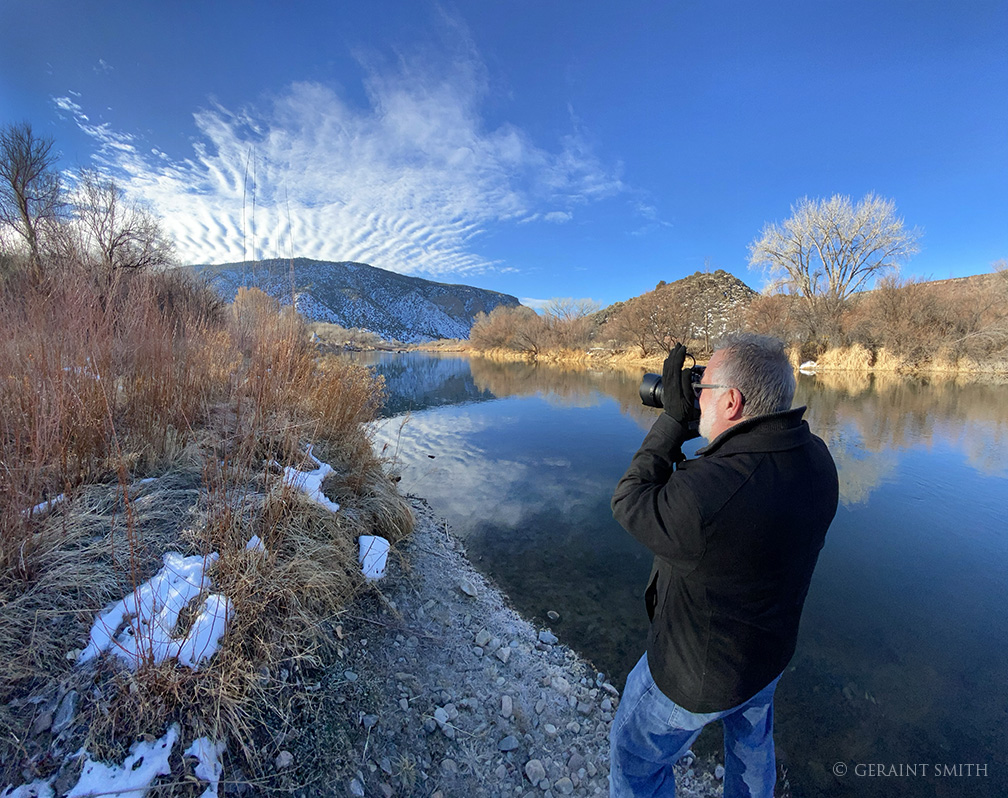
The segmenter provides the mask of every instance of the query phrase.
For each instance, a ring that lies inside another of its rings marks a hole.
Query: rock
[[[445,758],[441,763],[441,770],[445,773],[453,774],[458,772],[458,768],[457,763],[453,759],[449,758]]]
[[[50,710],[45,710],[37,716],[31,727],[30,735],[35,736],[43,733],[47,731],[52,727],[53,721],[53,712]]]
[[[561,676],[557,676],[552,678],[550,683],[552,688],[563,695],[569,695],[571,688],[571,686],[567,679]]]
[[[501,699],[501,715],[505,718],[510,718],[513,713],[513,701],[510,695],[503,695]]]
[[[549,630],[541,630],[538,635],[538,640],[547,645],[553,645],[558,642],[558,638]]]
[[[516,737],[512,735],[508,735],[498,742],[498,749],[503,752],[515,750],[520,746]]]
[[[495,770],[495,775],[498,781],[502,781],[507,778],[508,774],[508,770],[505,764],[501,763]]]
[[[577,711],[583,715],[587,715],[591,714],[592,710],[592,705],[586,702],[580,701],[577,705]]]
[[[293,755],[288,750],[282,750],[277,756],[274,763],[277,770],[282,770],[290,767],[294,761]]]
[[[512,649],[509,647],[501,647],[495,652],[495,656],[503,663],[506,664],[510,658]]]
[[[426,717],[423,722],[423,727],[429,734],[435,732],[439,728],[438,724],[433,717]]]
[[[581,728],[580,724],[576,721],[571,721],[566,725],[567,730],[575,734],[579,734],[581,732]]]
[[[393,771],[389,757],[386,756],[381,759],[380,763],[380,767],[386,775],[392,775]]]
[[[607,712],[611,712],[613,708],[611,700],[608,697],[602,700],[600,707],[601,707],[602,711]]]
[[[557,622],[560,618],[560,614],[553,610],[549,610],[547,613],[547,617],[552,621]]]
[[[405,698],[401,698],[399,701],[400,708],[404,711],[409,711],[409,701]]]
[[[344,678],[349,682],[356,682],[359,676],[354,672],[350,670],[346,670],[348,671],[344,671]]]
[[[366,714],[362,719],[362,724],[365,730],[369,731],[375,727],[378,723],[379,719],[377,715],[373,714]]]
[[[568,759],[567,768],[570,773],[577,773],[578,771],[586,766],[586,760],[580,753],[576,752]]]
[[[597,768],[590,759],[587,763],[586,768],[588,775],[593,778],[597,775],[598,771]]]
[[[478,590],[471,580],[467,577],[463,577],[458,584],[459,589],[468,596],[475,598],[478,596]]]
[[[486,629],[482,629],[476,634],[475,641],[476,645],[480,647],[485,648],[492,638],[492,636]]]
[[[721,781],[724,777],[725,773],[725,768],[720,764],[716,766],[714,773],[716,779]]]
[[[546,701],[543,699],[541,699],[536,702],[535,706],[535,710],[536,714],[542,714],[546,706]]]
[[[357,798],[364,798],[365,794],[364,788],[360,781],[356,778],[351,780],[349,789],[351,794]]]
[[[546,772],[542,762],[538,759],[531,759],[526,764],[524,770],[526,776],[533,785],[537,785],[546,778]]]
[[[559,779],[553,784],[553,788],[561,795],[571,795],[575,789],[572,781],[569,777],[564,777]]]
[[[393,788],[388,783],[382,782],[379,786],[383,796],[383,798],[393,798],[394,792]]]
[[[552,737],[556,735],[558,731],[556,726],[551,723],[546,723],[544,726],[544,730],[547,735]]]
[[[74,720],[78,702],[78,694],[76,690],[71,690],[63,696],[53,717],[52,726],[52,735],[57,736],[71,726]]]
[[[448,713],[443,707],[439,707],[435,709],[434,716],[435,721],[443,728],[448,721],[449,717]]]

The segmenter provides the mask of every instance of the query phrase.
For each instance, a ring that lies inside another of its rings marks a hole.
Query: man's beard
[[[711,416],[701,413],[698,429],[700,435],[709,441],[711,441]]]

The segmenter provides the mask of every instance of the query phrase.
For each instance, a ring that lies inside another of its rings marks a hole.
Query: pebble
[[[502,763],[495,769],[495,775],[498,781],[502,781],[507,778],[508,774],[508,770],[506,766]]]
[[[568,695],[571,689],[571,685],[567,679],[561,676],[555,676],[557,677],[552,677],[550,683],[553,689],[564,695]]]
[[[485,648],[492,638],[492,636],[485,628],[476,633],[475,642],[477,646]]]
[[[517,738],[512,735],[508,735],[498,742],[498,749],[503,752],[511,751],[517,749],[519,745]]]
[[[571,773],[576,773],[586,766],[586,760],[580,753],[576,752],[568,759],[567,768]]]
[[[439,707],[435,709],[434,718],[438,725],[443,727],[447,723],[449,719],[448,713],[443,707]]]
[[[495,652],[495,656],[503,663],[506,664],[511,656],[512,649],[509,647],[501,647]]]
[[[577,710],[580,714],[587,715],[591,714],[592,710],[591,704],[582,701],[577,703]]]
[[[468,596],[475,598],[478,596],[478,590],[471,580],[467,578],[462,578],[459,583],[459,589]]]
[[[546,778],[546,772],[542,762],[538,759],[531,759],[526,764],[524,770],[527,777],[533,785],[537,785]]]
[[[365,794],[364,787],[358,779],[355,778],[350,781],[350,793],[357,798],[364,798]]]
[[[613,708],[612,701],[608,698],[602,699],[601,706],[602,711],[607,712],[611,712]]]
[[[553,610],[549,610],[547,613],[547,617],[552,621],[558,621],[560,618],[560,614]]]
[[[350,682],[357,682],[358,676],[354,671],[348,670],[343,673],[345,679]]]
[[[546,706],[546,702],[545,699],[541,699],[536,702],[535,706],[535,710],[536,714],[542,714]]]
[[[409,701],[405,698],[401,698],[399,701],[400,708],[404,711],[409,711]]]
[[[294,758],[290,751],[284,750],[279,753],[275,759],[275,766],[277,770],[282,770],[288,768],[293,764]]]
[[[449,758],[445,758],[441,763],[441,768],[443,772],[453,774],[458,772],[458,768],[457,764],[453,759]]]
[[[503,695],[501,699],[501,713],[504,718],[510,718],[513,713],[513,701],[510,695]]]
[[[558,638],[550,630],[541,630],[538,635],[539,641],[547,645],[553,645],[558,642]]]
[[[720,764],[716,766],[714,774],[717,780],[723,780],[725,773],[725,768]]]
[[[574,790],[574,785],[571,779],[567,777],[562,777],[553,784],[553,788],[561,795],[571,795]]]
[[[556,735],[558,731],[556,726],[551,723],[546,723],[544,726],[544,730],[546,734],[552,737]]]

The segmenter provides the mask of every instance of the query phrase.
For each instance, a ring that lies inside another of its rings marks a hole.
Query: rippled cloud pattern
[[[403,273],[460,274],[505,268],[503,264],[476,251],[471,242],[495,223],[565,224],[585,205],[623,191],[616,166],[605,166],[578,131],[576,119],[551,152],[535,144],[525,131],[507,122],[491,128],[484,123],[480,109],[489,89],[484,67],[475,56],[451,62],[450,74],[432,74],[403,63],[393,70],[369,69],[365,83],[367,104],[355,107],[327,85],[302,81],[256,106],[234,111],[217,104],[194,113],[195,141],[190,157],[174,158],[134,136],[91,121],[76,97],[55,98],[55,105],[96,141],[96,161],[120,180],[128,191],[155,205],[184,262],[207,263],[296,255],[319,259],[361,261]]]

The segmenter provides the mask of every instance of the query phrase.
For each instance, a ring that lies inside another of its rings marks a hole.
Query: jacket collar
[[[801,407],[746,419],[723,432],[708,444],[695,452],[699,456],[709,456],[715,454],[729,454],[752,451],[769,451],[790,449],[807,441],[810,433],[807,423],[801,419],[807,407]]]

